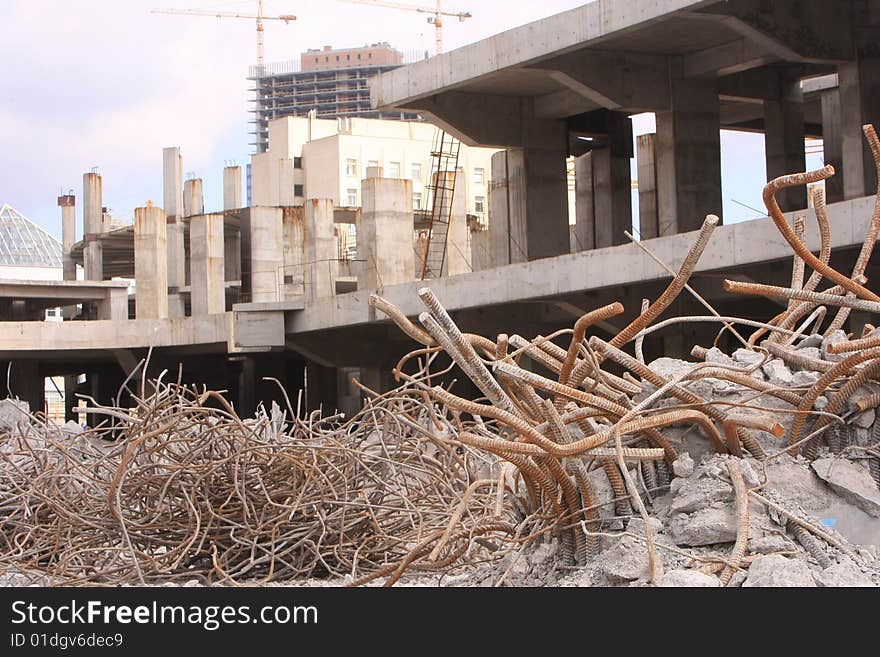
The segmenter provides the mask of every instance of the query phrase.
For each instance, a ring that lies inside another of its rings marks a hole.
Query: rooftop
[[[62,243],[8,204],[3,204],[0,208],[0,266],[33,267],[62,268]]]

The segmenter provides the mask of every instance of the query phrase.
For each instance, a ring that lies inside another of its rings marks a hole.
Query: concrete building
[[[360,187],[370,168],[380,167],[385,177],[412,180],[412,205],[414,210],[428,210],[429,196],[427,190],[432,172],[432,155],[437,128],[432,124],[356,118],[333,120],[288,117],[269,122],[269,152],[252,156],[251,173],[251,202],[252,206],[302,205],[306,198],[331,199],[335,207],[361,207]],[[491,184],[491,159],[496,150],[463,146],[459,154],[459,163],[466,199],[466,211],[484,225],[488,219],[488,195]]]
[[[311,49],[302,54],[299,61],[283,62],[251,68],[249,79],[255,83],[254,130],[255,152],[260,153],[267,151],[269,139],[269,121],[287,116],[304,117],[312,113],[320,118],[365,117],[406,120],[419,120],[418,113],[373,110],[370,105],[368,80],[378,74],[424,58],[424,53],[401,53],[386,43],[377,43],[359,48],[337,49],[327,46],[320,50]]]
[[[631,224],[631,158],[639,159],[642,231],[655,255],[670,267],[679,268],[705,215],[721,211],[720,127],[764,132],[769,175],[803,169],[805,134],[824,138],[825,158],[839,170],[828,188],[833,268],[850,272],[864,240],[875,203],[876,179],[860,125],[880,122],[873,32],[880,24],[872,3],[859,0],[632,0],[599,0],[374,79],[374,106],[426,113],[470,145],[498,149],[485,173],[490,213],[481,266],[448,257],[447,273],[429,284],[463,331],[484,334],[550,335],[597,307],[620,300],[627,313],[594,327],[600,336],[612,336],[639,314],[643,298],[656,299],[669,283],[669,273],[622,237]],[[165,207],[138,210],[138,226],[108,231],[101,226],[102,182],[97,173],[84,176],[83,203],[87,234],[69,250],[72,261],[85,264],[86,281],[0,283],[0,300],[21,300],[23,316],[0,322],[0,361],[13,362],[12,390],[40,406],[42,391],[29,383],[50,376],[86,376],[70,385],[105,403],[114,398],[127,375],[150,353],[149,376],[168,370],[185,381],[225,390],[239,412],[250,413],[257,402],[284,401],[273,378],[292,392],[305,389],[305,407],[352,408],[357,400],[348,382],[354,370],[374,389],[390,388],[389,370],[416,344],[368,305],[369,295],[378,291],[413,319],[421,312],[413,246],[423,216],[411,207],[414,188],[404,153],[398,170],[390,171],[393,154],[359,151],[350,177],[357,182],[359,207],[346,207],[345,122],[321,132],[313,121],[279,121],[280,139],[253,168],[255,204],[243,209],[233,185],[221,216],[206,215],[194,181],[188,187],[186,204],[177,148],[165,152]],[[775,315],[782,306],[769,299],[736,297],[723,291],[722,278],[791,284],[791,250],[769,218],[717,228],[689,284],[721,313],[756,320]],[[644,341],[645,357],[682,356],[682,344],[713,344],[717,328],[690,323],[653,334]],[[790,222],[796,212],[806,214],[806,245],[816,252],[820,244],[814,211],[806,208],[805,194],[791,192],[784,200]],[[635,111],[657,114],[657,135],[633,146],[629,118]],[[576,158],[576,249],[570,247],[566,158]],[[61,323],[41,321],[39,308],[82,303],[84,313]],[[143,299],[131,299],[126,285],[109,280],[116,275],[151,279]],[[448,245],[468,231],[467,209],[453,206]],[[339,229],[355,225],[356,260],[341,259]],[[679,315],[704,314],[692,299],[680,295],[672,311]],[[333,154],[317,169],[324,179],[310,184],[308,160],[325,152]],[[297,153],[290,132],[313,130]],[[880,265],[873,261],[865,273],[869,281],[880,280]],[[852,313],[848,330],[857,332],[866,318]],[[171,297],[180,298],[179,314],[172,314]]]

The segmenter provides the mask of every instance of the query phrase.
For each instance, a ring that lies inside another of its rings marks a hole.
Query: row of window
[[[388,169],[384,176],[389,178],[396,179],[401,177],[401,162],[389,162]],[[358,177],[358,161],[352,158],[346,159],[346,175],[350,177]],[[485,185],[485,169],[481,167],[477,167],[473,169],[473,183],[477,185]],[[422,163],[411,163],[410,176],[413,180],[422,180]],[[379,162],[375,160],[369,160],[367,163],[367,168],[375,168],[379,167]]]
[[[349,207],[358,207],[358,190],[355,188],[348,188],[346,191],[346,205]],[[475,196],[474,201],[474,210],[476,214],[485,214],[485,196]],[[412,194],[413,210],[422,210],[423,193],[416,192]]]

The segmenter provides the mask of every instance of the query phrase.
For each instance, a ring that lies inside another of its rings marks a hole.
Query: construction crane
[[[187,16],[199,16],[221,18],[232,18],[256,20],[257,65],[261,73],[264,67],[264,32],[263,21],[272,20],[281,21],[287,24],[298,19],[295,15],[264,16],[264,0],[258,0],[256,14],[248,14],[199,9],[156,9],[151,11],[152,14]]]
[[[357,4],[362,4],[404,10],[414,11],[418,13],[430,14],[427,20],[429,24],[433,24],[435,28],[436,50],[436,54],[441,54],[443,51],[443,17],[455,17],[459,19],[459,22],[463,22],[467,19],[472,17],[471,12],[448,12],[443,10],[442,5],[442,0],[436,0],[435,7],[416,6],[408,4],[383,0],[343,0],[341,1]]]

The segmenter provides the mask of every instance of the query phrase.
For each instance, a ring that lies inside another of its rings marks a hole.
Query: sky
[[[207,211],[222,208],[222,167],[228,163],[247,164],[251,150],[248,67],[255,62],[255,23],[247,20],[151,15],[151,8],[202,8],[253,13],[256,1],[164,0],[0,0],[0,62],[0,203],[7,202],[53,234],[60,237],[60,214],[55,197],[72,189],[78,198],[78,232],[81,236],[81,176],[95,167],[103,175],[104,203],[114,216],[128,218],[148,200],[162,203],[162,147],[181,146],[185,171],[204,179]],[[266,0],[266,15],[296,14],[294,23],[266,22],[266,62],[295,59],[308,48],[351,47],[385,40],[400,50],[434,50],[434,29],[423,14],[360,5],[337,0]],[[519,25],[585,4],[582,0],[445,0],[445,9],[473,12],[467,21],[447,20],[443,36],[448,51]],[[760,190],[764,183],[763,139],[759,136],[725,134],[721,148],[725,174],[725,221],[753,218],[756,213],[733,204],[732,199],[760,209]],[[650,119],[636,120],[637,133],[650,129]],[[409,4],[434,4],[429,0],[409,0]]]

